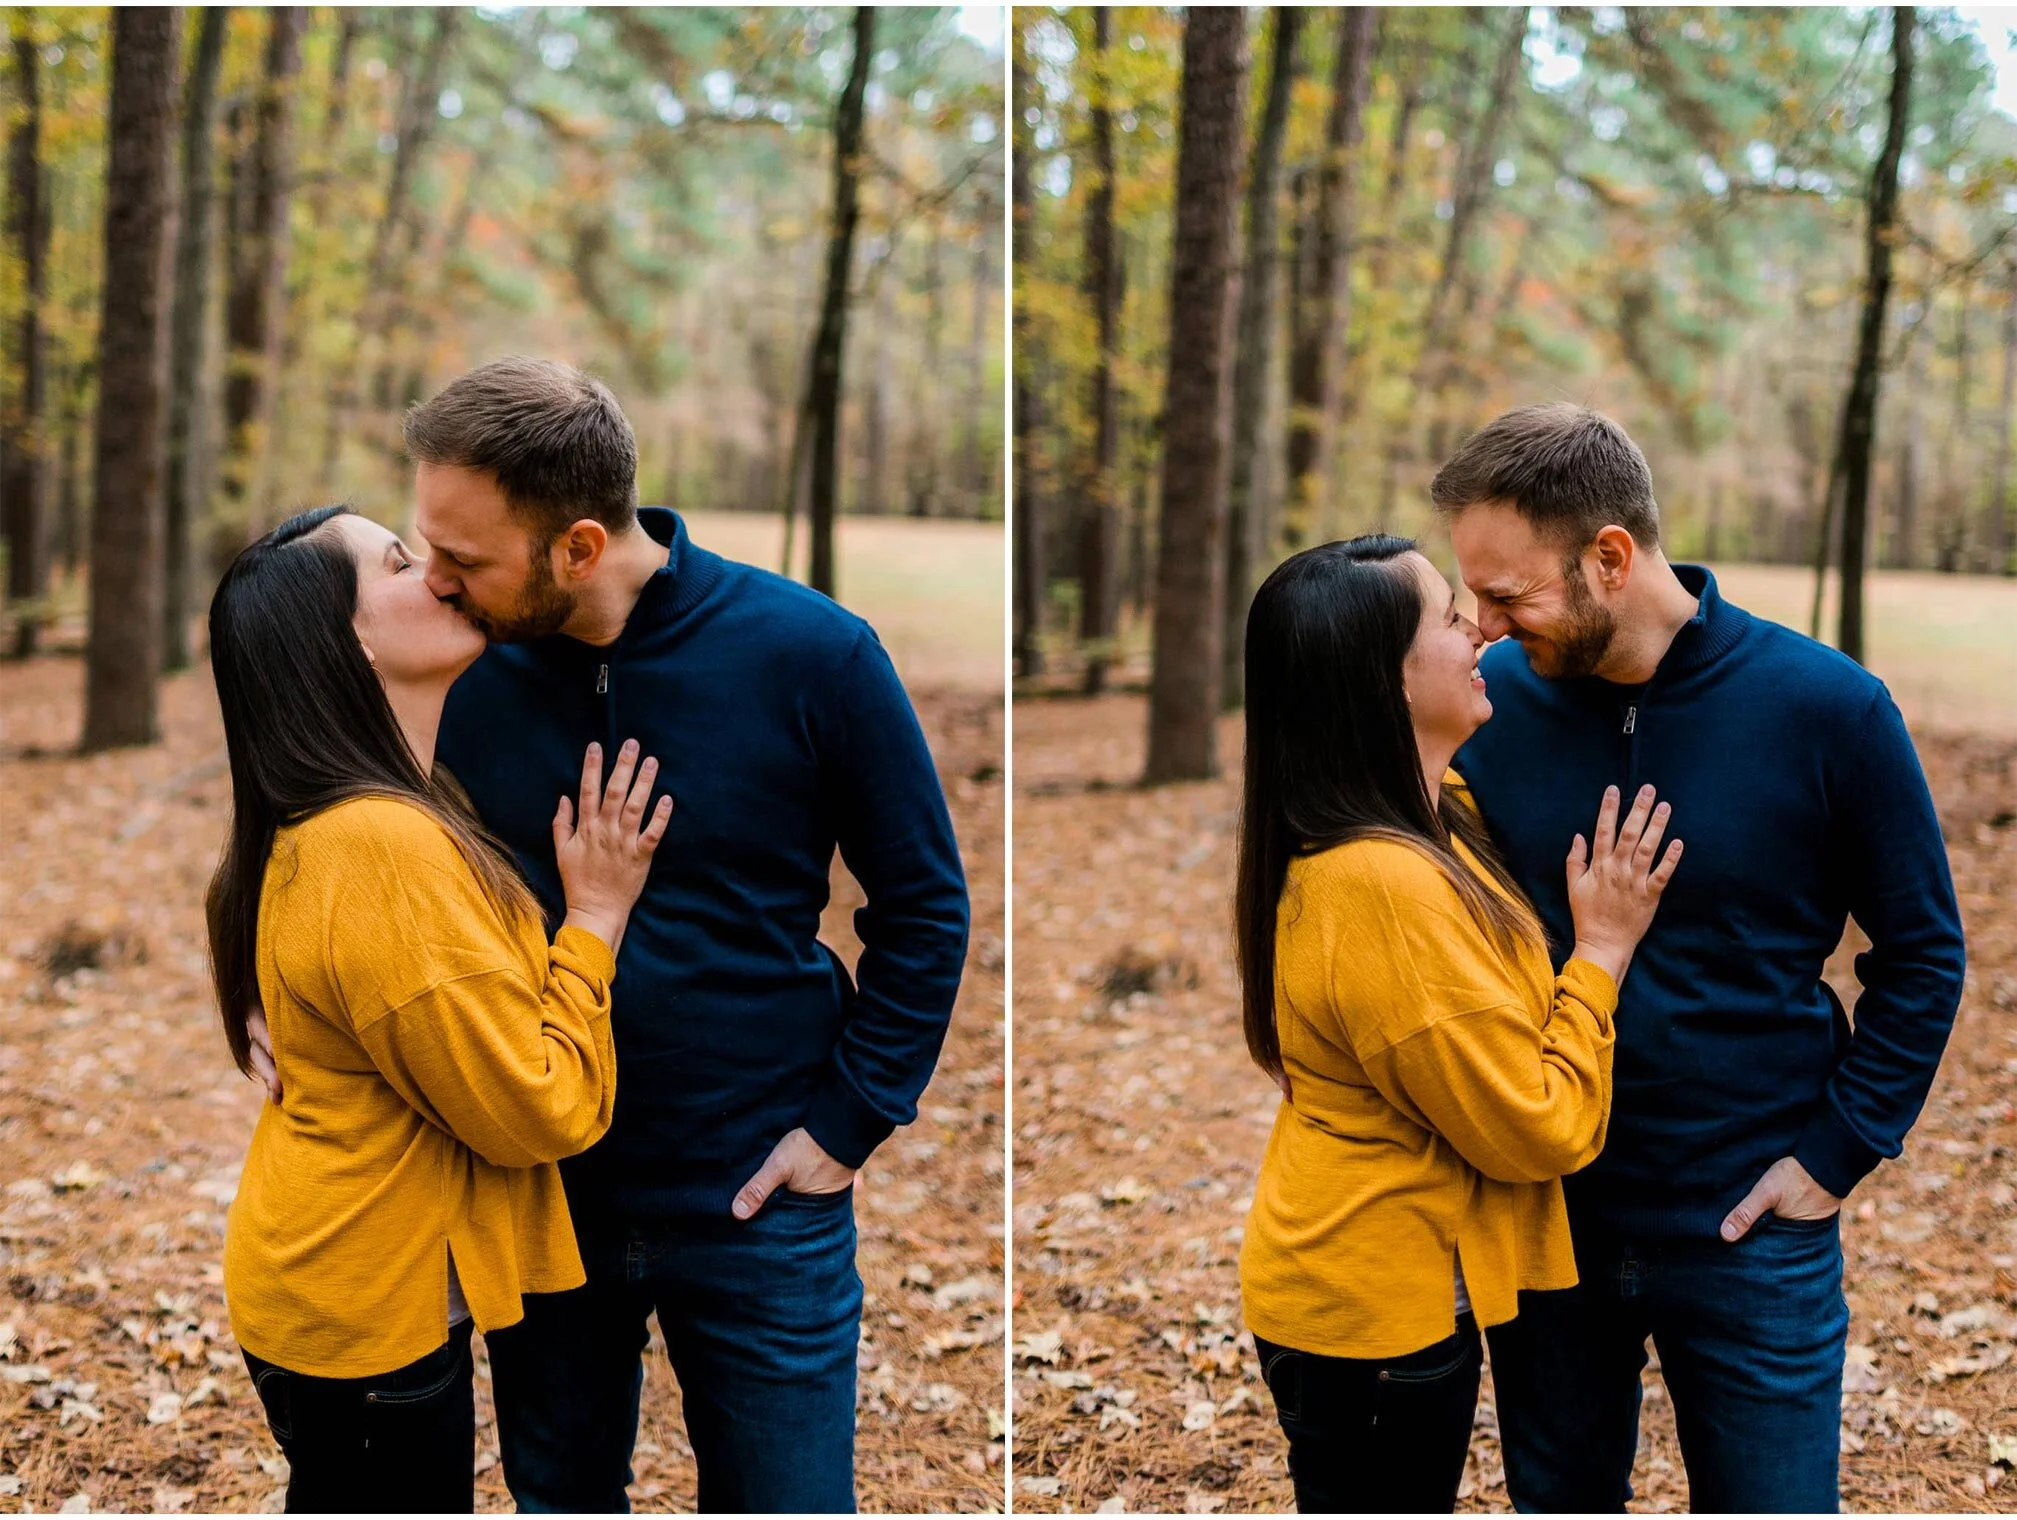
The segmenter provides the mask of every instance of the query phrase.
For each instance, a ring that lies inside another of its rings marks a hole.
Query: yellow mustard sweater
[[[1280,1106],[1261,1169],[1241,1255],[1244,1316],[1253,1333],[1290,1348],[1336,1357],[1379,1358],[1415,1352],[1453,1334],[1455,1257],[1481,1327],[1513,1319],[1519,1290],[1572,1287],[1577,1279],[1560,1177],[1589,1163],[1601,1149],[1610,1110],[1615,983],[1602,968],[1572,959],[1558,978],[1541,944],[1504,956],[1436,864],[1406,844],[1364,839],[1293,862],[1278,913],[1276,985],[1278,1031],[1293,1098]]]
[[[336,1379],[376,1375],[414,1362],[446,1340],[449,1250],[476,1327],[491,1330],[522,1318],[521,1293],[561,1291],[585,1281],[556,1160],[588,1148],[610,1126],[616,1080],[608,1001],[615,960],[595,934],[564,927],[549,947],[537,919],[504,920],[444,829],[419,809],[390,799],[362,799],[335,806],[278,835],[263,882],[257,941],[258,976],[284,1096],[260,1115],[229,1217],[223,1269],[233,1331],[245,1349],[288,1370]]]

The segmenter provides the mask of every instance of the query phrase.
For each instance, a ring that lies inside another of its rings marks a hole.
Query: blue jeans
[[[851,1191],[819,1196],[779,1192],[746,1224],[725,1215],[614,1225],[576,1222],[588,1283],[570,1292],[526,1296],[524,1320],[488,1336],[504,1475],[520,1512],[626,1512],[650,1315],[656,1311],[682,1397],[688,1436],[697,1460],[699,1509],[709,1512],[851,1512],[854,1508],[853,1452],[857,1347],[862,1302]]]
[[[1569,1290],[1521,1293],[1518,1318],[1488,1332],[1509,1497],[1520,1512],[1621,1512],[1630,1496],[1647,1340],[1653,1341],[1673,1407],[1693,1512],[1834,1512],[1839,1508],[1838,1465],[1841,1394],[1848,1326],[1838,1219],[1803,1222],[1768,1215],[1735,1245],[1716,1239],[1625,1239],[1579,1222],[1574,1233],[1580,1284]]]

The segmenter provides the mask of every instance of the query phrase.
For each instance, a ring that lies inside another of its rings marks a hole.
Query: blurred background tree
[[[1467,8],[1250,10],[1241,250],[1225,277],[1238,286],[1239,366],[1225,418],[1233,450],[1221,513],[1231,542],[1213,614],[1227,623],[1222,668],[1192,675],[1233,706],[1239,623],[1258,580],[1299,545],[1379,529],[1426,532],[1428,479],[1466,433],[1511,405],[1566,397],[1620,419],[1650,456],[1673,558],[1839,565],[1842,515],[1827,512],[1872,280],[1872,187],[1882,180],[1899,30],[1894,9]],[[1029,398],[1017,489],[1042,527],[1037,553],[1019,552],[1017,611],[1020,673],[1097,688],[1116,659],[1142,653],[1159,531],[1171,293],[1184,16],[1161,8],[1016,10],[1017,168],[1028,159],[1029,205],[1015,244],[1018,401]],[[1975,21],[1949,9],[1917,9],[1900,151],[1870,455],[1866,556],[1879,567],[2013,573],[2009,459],[2017,354],[2017,121],[1992,106],[1992,50]],[[1110,203],[1120,318],[1111,350],[1101,344],[1096,229]],[[1110,536],[1088,529],[1113,502],[1123,514],[1118,571],[1087,550]],[[1122,588],[1116,625],[1084,616],[1112,574]],[[1100,406],[1111,404],[1119,439],[1103,446]]]
[[[0,264],[0,504],[8,555],[5,649],[29,651],[43,628],[83,604],[94,519],[153,530],[142,571],[155,611],[140,665],[172,668],[189,660],[191,626],[217,573],[248,539],[299,507],[341,499],[403,530],[410,526],[400,413],[466,368],[511,351],[578,363],[609,383],[639,431],[642,499],[682,508],[804,512],[812,471],[792,468],[803,415],[819,422],[810,376],[821,331],[837,340],[828,503],[842,512],[1001,519],[1004,115],[999,9],[901,8],[875,11],[852,152],[836,164],[837,130],[866,9],[237,8],[192,12],[176,37],[162,219],[164,355],[154,470],[93,477],[96,440],[133,419],[100,411],[111,87],[116,11],[48,7],[9,10],[12,67],[4,72],[9,199]],[[852,182],[853,222],[832,310],[836,181]],[[124,603],[93,607],[92,641],[146,612]],[[791,562],[800,575],[818,554],[818,517]]]

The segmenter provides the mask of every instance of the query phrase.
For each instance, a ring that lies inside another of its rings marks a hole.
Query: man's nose
[[[443,573],[437,561],[431,558],[426,567],[423,577],[425,585],[436,598],[444,600],[460,593],[459,581]]]
[[[1512,632],[1514,624],[1500,609],[1480,603],[1477,617],[1477,626],[1485,642],[1494,642]]]

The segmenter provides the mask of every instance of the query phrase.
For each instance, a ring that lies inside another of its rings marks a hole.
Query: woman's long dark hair
[[[1279,565],[1256,594],[1248,615],[1245,649],[1245,756],[1235,924],[1247,1046],[1255,1062],[1279,1083],[1284,1075],[1276,1013],[1275,976],[1279,905],[1292,859],[1365,838],[1386,838],[1420,850],[1445,872],[1470,912],[1504,952],[1543,940],[1538,917],[1501,862],[1480,819],[1465,806],[1429,792],[1404,692],[1404,665],[1423,616],[1420,587],[1399,558],[1417,547],[1406,537],[1371,535],[1305,550]],[[1496,891],[1456,852],[1460,839],[1504,892]]]
[[[246,1016],[259,1002],[256,945],[262,883],[277,831],[346,800],[375,795],[406,801],[430,814],[448,831],[497,908],[508,916],[533,910],[533,900],[503,848],[482,831],[453,780],[423,774],[353,627],[359,587],[356,562],[345,540],[328,526],[349,508],[331,505],[294,515],[238,555],[218,586],[209,611],[210,658],[222,713],[232,781],[232,812],[227,842],[207,894],[206,909],[214,985],[231,1054],[241,1071],[251,1072]]]

